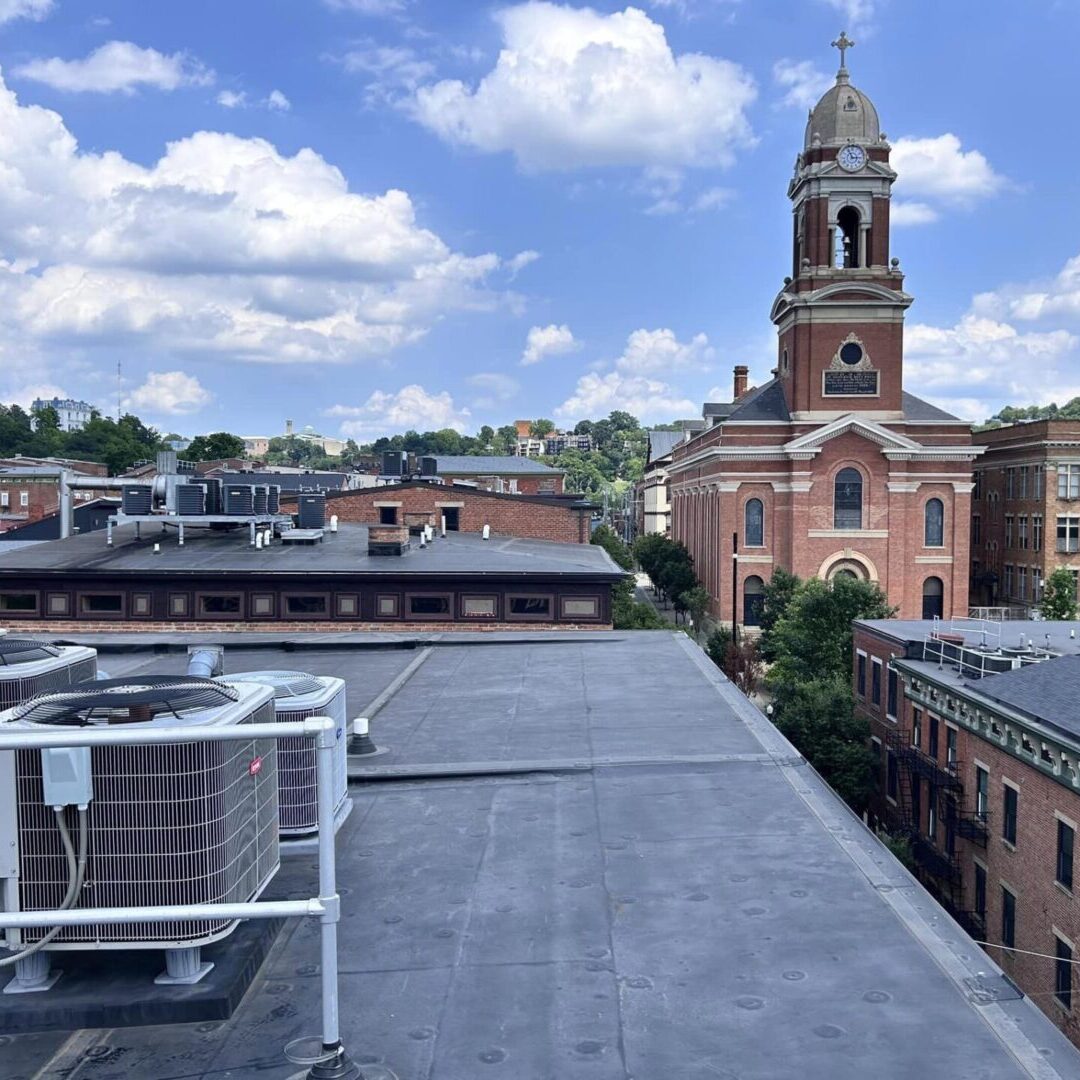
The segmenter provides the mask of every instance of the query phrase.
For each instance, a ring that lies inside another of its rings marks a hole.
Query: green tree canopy
[[[1059,567],[1048,576],[1045,582],[1040,609],[1044,619],[1058,621],[1070,621],[1076,619],[1078,610],[1077,597],[1077,584],[1072,572],[1064,567]]]
[[[541,439],[555,430],[555,423],[549,419],[540,418],[533,421],[530,425],[530,434],[533,439]]]
[[[772,635],[774,628],[786,611],[801,583],[799,578],[782,567],[776,566],[773,571],[771,578],[764,588],[764,600],[760,623],[761,634],[760,647],[763,659],[770,663],[774,658],[772,643]]]
[[[185,459],[196,461],[206,461],[245,457],[247,452],[243,440],[227,432],[217,432],[194,438],[184,454]],[[302,445],[309,445],[300,440],[291,440]]]

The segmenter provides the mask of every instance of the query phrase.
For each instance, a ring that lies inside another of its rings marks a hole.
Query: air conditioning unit
[[[277,747],[275,739],[244,741],[207,741],[135,746],[104,745],[90,747],[87,812],[78,816],[87,833],[87,857],[83,884],[70,906],[77,908],[247,902],[259,896],[279,867]],[[187,675],[104,680],[38,696],[0,715],[0,725],[10,730],[112,727],[119,725],[183,727],[197,740],[199,728],[275,722],[274,699],[270,688],[249,683],[232,685]],[[60,823],[45,798],[44,751],[0,751],[0,836],[7,846],[0,853],[0,882],[5,910],[47,910],[61,907],[71,879]],[[155,981],[195,983],[213,966],[200,962],[199,949],[232,933],[237,921],[187,921],[164,923],[106,924],[62,928],[48,940],[45,950],[165,949],[167,970]],[[57,977],[41,967],[43,952],[30,955],[4,992],[43,988]],[[50,930],[5,931],[7,948],[19,952],[40,941]],[[76,833],[74,807],[62,810],[71,841]]]
[[[57,646],[41,640],[0,635],[0,711],[14,707],[43,692],[64,688],[76,683],[95,678],[97,670],[97,655],[95,649],[78,646]]]
[[[334,793],[335,817],[338,824],[345,819],[344,809],[347,799],[347,743],[348,739],[345,684],[342,679],[330,676],[316,676],[302,672],[285,670],[269,670],[228,674],[228,684],[256,683],[273,689],[276,718],[279,722],[293,722],[316,716],[326,716],[335,720]],[[316,833],[318,829],[317,774],[317,756],[314,741],[290,736],[279,741],[278,764],[280,830],[283,838],[299,837]]]

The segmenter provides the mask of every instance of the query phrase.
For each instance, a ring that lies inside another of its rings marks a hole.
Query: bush
[[[1058,567],[1046,579],[1040,610],[1044,619],[1055,621],[1071,621],[1077,618],[1076,582],[1071,571],[1064,567]]]
[[[650,604],[636,600],[634,593],[634,586],[631,581],[625,580],[615,585],[613,589],[613,628],[619,630],[669,629],[669,625]]]

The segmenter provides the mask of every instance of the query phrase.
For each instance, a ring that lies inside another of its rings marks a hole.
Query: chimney
[[[734,375],[733,400],[737,401],[746,394],[748,387],[748,379],[749,369],[747,365],[736,365],[734,368]]]

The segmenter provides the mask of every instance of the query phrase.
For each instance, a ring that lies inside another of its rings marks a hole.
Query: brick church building
[[[770,382],[747,391],[745,367],[736,368],[733,402],[704,405],[707,428],[676,447],[670,469],[672,536],[690,549],[698,575],[713,597],[713,615],[753,626],[760,617],[762,588],[778,565],[804,578],[850,575],[878,583],[903,618],[967,615],[969,534],[974,448],[969,424],[912,395],[903,389],[903,332],[905,312],[911,303],[897,259],[890,257],[890,197],[896,174],[889,164],[890,148],[871,100],[851,84],[844,57],[852,42],[840,35],[841,64],[835,81],[810,114],[788,193],[792,206],[792,264],[770,313],[778,333],[778,362]]]

